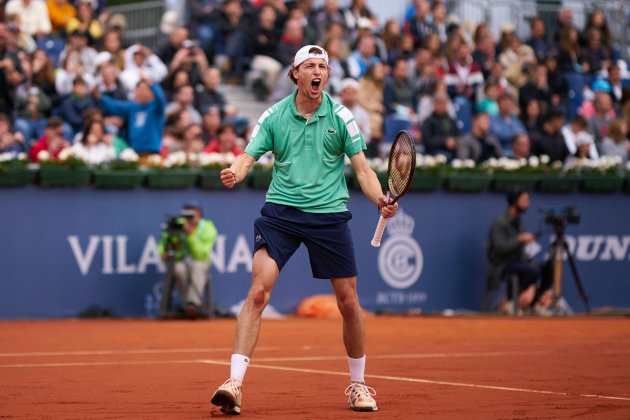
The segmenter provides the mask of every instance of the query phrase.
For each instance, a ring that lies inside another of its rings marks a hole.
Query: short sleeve
[[[351,157],[367,148],[363,135],[351,111],[342,105],[335,112],[339,118],[340,131],[344,146],[344,153],[349,157]]]
[[[257,160],[267,152],[273,149],[273,140],[270,128],[271,120],[269,117],[271,114],[270,110],[266,110],[258,120],[252,132],[250,141],[245,150],[245,152],[253,157]]]

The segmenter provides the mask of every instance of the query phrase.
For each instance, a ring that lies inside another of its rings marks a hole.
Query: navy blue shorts
[[[266,203],[261,211],[261,216],[254,223],[254,253],[262,247],[266,247],[268,254],[277,264],[280,271],[300,245],[304,243],[308,250],[313,277],[325,279],[333,278],[352,277],[357,276],[355,257],[351,233],[347,223],[353,217],[349,211],[323,214],[303,212],[293,207],[272,203]]]

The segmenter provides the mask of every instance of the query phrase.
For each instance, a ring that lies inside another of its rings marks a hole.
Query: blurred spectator
[[[293,61],[293,59],[298,50],[302,47],[304,40],[304,34],[301,22],[296,19],[288,19],[285,24],[285,28],[277,49],[277,57],[283,66],[289,66]]]
[[[564,120],[564,116],[561,112],[552,110],[544,117],[540,130],[531,134],[531,154],[537,156],[547,155],[552,162],[557,161],[564,162],[570,154],[561,131]]]
[[[348,69],[349,76],[358,79],[363,76],[369,67],[380,60],[376,54],[376,46],[374,37],[371,35],[363,35],[358,39],[356,47],[347,59]]]
[[[215,46],[219,35],[218,30],[217,12],[219,7],[220,1],[216,0],[191,0],[189,3],[190,6],[191,32],[200,42],[200,46],[206,55],[209,62],[213,61],[215,53]]]
[[[51,117],[46,124],[43,136],[30,148],[29,155],[32,161],[36,163],[39,162],[39,153],[46,150],[52,159],[56,159],[61,151],[65,148],[69,147],[70,143],[64,138],[62,133],[63,127],[63,121],[58,117]]]
[[[133,90],[141,79],[145,77],[152,83],[161,83],[166,77],[168,73],[168,69],[158,56],[153,53],[149,47],[137,44],[130,47],[125,50],[125,69],[119,76],[123,84],[127,90]]]
[[[78,29],[86,33],[88,37],[88,43],[91,45],[100,45],[104,32],[101,22],[97,19],[95,14],[96,4],[96,0],[80,0],[76,1],[77,13],[76,17],[69,19],[65,29],[69,34]]]
[[[95,90],[94,93],[106,115],[116,115],[125,119],[129,144],[144,160],[148,154],[159,153],[161,148],[161,140],[164,123],[164,109],[166,105],[166,98],[160,86],[147,77],[143,77],[138,83],[133,94],[133,100],[123,101],[113,99]]]
[[[359,82],[351,78],[346,78],[341,82],[340,99],[341,104],[351,111],[356,123],[363,134],[366,144],[369,145],[371,141],[371,134],[369,117],[366,110],[362,106],[358,104],[357,99],[359,87]]]
[[[278,46],[280,42],[281,34],[276,25],[277,15],[275,10],[272,6],[264,5],[259,11],[257,20],[250,35],[254,53],[251,63],[252,77],[252,86],[258,101],[264,101],[272,90],[281,71],[283,66],[278,57]]]
[[[377,18],[367,5],[365,0],[352,0],[352,1],[349,7],[343,11],[344,25],[351,33],[351,38],[354,38],[353,34],[359,27],[362,21],[372,22],[373,23],[378,22]]]
[[[223,124],[217,131],[217,137],[208,143],[204,150],[205,153],[231,153],[237,156],[243,154],[243,150],[237,146],[237,138],[235,126],[228,124]]]
[[[374,28],[376,27],[370,19],[366,18],[360,18],[355,33],[356,33],[355,42],[363,36],[372,36],[375,44],[375,53],[378,59],[384,63],[387,59],[388,52],[384,42],[380,36],[376,36]],[[413,40],[410,35],[403,35],[400,41],[399,48],[400,55],[413,55]]]
[[[221,83],[221,73],[217,68],[211,67],[204,72],[203,79],[203,84],[199,84],[195,86],[196,96],[196,108],[202,110],[214,105],[219,108],[222,115],[229,118],[235,116],[237,111],[233,106],[228,103],[224,94],[218,90]]]
[[[190,85],[183,85],[178,88],[175,95],[174,100],[167,105],[165,111],[167,115],[176,111],[186,111],[189,115],[191,123],[194,124],[201,125],[202,121],[201,116],[194,106],[194,88]]]
[[[385,23],[381,34],[381,38],[385,46],[388,56],[387,63],[391,64],[396,57],[397,59],[397,49],[399,45],[400,41],[402,37],[401,32],[400,22],[396,19],[388,19]]]
[[[448,87],[449,96],[453,99],[457,97],[467,99],[472,106],[476,101],[476,92],[478,88],[484,81],[482,72],[478,64],[473,61],[470,48],[467,43],[462,43],[457,50],[456,59],[448,64],[448,71],[444,79]]]
[[[454,157],[457,150],[457,137],[459,134],[459,130],[457,126],[457,122],[449,116],[447,107],[448,103],[448,95],[441,93],[437,93],[433,99],[434,112],[422,123],[422,139],[426,153],[433,155],[442,154],[451,160]]]
[[[8,29],[7,36],[7,45],[9,49],[13,51],[18,50],[22,50],[30,54],[38,47],[32,35],[28,33],[21,31],[20,16],[14,14],[6,16],[6,25]]]
[[[47,0],[46,3],[49,17],[53,32],[54,31],[63,33],[66,29],[68,22],[77,15],[77,10],[73,4],[68,0]]]
[[[534,99],[539,102],[541,109],[541,114],[546,114],[551,108],[559,105],[561,99],[559,95],[553,93],[548,83],[548,72],[547,67],[543,64],[537,64],[530,68],[530,77],[528,82],[520,88],[519,95],[519,104],[521,114],[525,114],[527,104]]]
[[[380,63],[376,63],[369,68],[363,78],[359,79],[359,87],[357,95],[357,103],[367,111],[370,125],[370,132],[372,137],[372,141],[368,148],[368,152],[371,156],[375,156],[378,152],[375,148],[376,144],[382,141],[383,135],[383,116],[385,109],[383,102],[383,97],[385,73],[384,65]]]
[[[122,48],[124,49],[130,46],[126,41],[124,37],[127,26],[127,22],[125,16],[119,13],[111,15],[106,21],[105,29],[106,33],[113,32],[118,34]]]
[[[119,70],[112,62],[108,61],[100,65],[96,81],[97,87],[101,93],[117,100],[126,100],[128,96],[127,90],[125,88],[119,78]]]
[[[326,29],[330,23],[340,23],[344,29],[347,29],[345,25],[345,20],[342,12],[337,0],[324,0],[324,6],[313,14],[313,22],[316,27],[320,38],[325,33]],[[344,34],[345,36],[349,34]]]
[[[348,77],[348,69],[347,62],[340,57],[341,41],[337,38],[329,38],[322,45],[328,54],[330,73],[327,85],[330,95],[336,95],[339,93],[342,80]]]
[[[503,156],[503,152],[502,147],[498,139],[494,135],[490,134],[490,118],[487,113],[481,112],[473,116],[471,132],[460,136],[457,141],[457,158],[463,160],[472,159],[476,164],[486,161],[491,158],[499,158]]]
[[[116,158],[116,151],[114,147],[111,143],[111,137],[106,134],[104,123],[100,120],[92,120],[88,124],[79,141],[70,147],[87,157],[89,163],[97,165],[112,160]]]
[[[496,61],[496,44],[493,35],[489,32],[479,38],[475,45],[475,49],[472,55],[473,60],[480,68],[485,79],[489,77],[493,66]]]
[[[16,131],[20,132],[28,149],[32,140],[38,139],[43,135],[49,117],[51,112],[52,104],[51,100],[42,90],[34,86],[29,88],[24,92],[17,96],[16,101],[17,120],[15,122],[14,127]]]
[[[601,46],[607,56],[612,57],[613,53],[612,42],[612,36],[609,25],[606,19],[606,17],[602,10],[598,9],[595,9],[588,15],[586,24],[583,31],[586,35],[586,41],[588,44],[589,32],[594,30],[600,34],[599,38]]]
[[[81,60],[86,72],[93,76],[96,70],[96,59],[98,54],[95,49],[88,46],[88,38],[87,33],[81,29],[76,29],[69,34],[66,46],[59,56],[59,60],[63,62],[68,55],[72,52],[76,52],[79,53]]]
[[[49,34],[52,30],[46,3],[41,0],[10,0],[6,3],[5,10],[5,16],[16,15],[20,16],[20,30],[36,38]]]
[[[517,159],[517,160],[530,157],[530,139],[526,133],[521,133],[514,136],[511,143],[511,153],[509,153],[513,159]]]
[[[15,89],[24,79],[22,75],[23,71],[19,62],[18,56],[13,52],[8,50],[6,42],[7,40],[7,29],[6,24],[0,22],[0,112],[9,115],[13,113],[15,106]]]
[[[424,48],[421,48],[416,51],[415,56],[412,60],[409,60],[409,68],[411,69],[410,80],[415,81],[415,85],[417,90],[417,94],[421,97],[427,95],[431,96],[434,92],[436,84],[443,78],[443,70],[429,50]]]
[[[213,105],[209,105],[203,114],[203,138],[206,145],[217,138],[219,128],[222,126],[222,121],[220,108]]]
[[[575,26],[573,22],[573,16],[572,9],[568,7],[562,7],[558,12],[557,21],[556,19],[554,36],[553,38],[556,44],[562,48],[562,44],[563,32],[568,32],[567,29],[575,29],[576,34],[578,34],[577,28]]]
[[[352,51],[351,46],[349,42],[345,37],[344,26],[340,23],[336,22],[332,22],[326,27],[326,31],[321,39],[316,45],[322,45],[328,41],[334,39],[338,40],[339,44],[339,50],[338,54],[340,59],[345,60],[349,56]],[[305,38],[304,42],[306,43],[308,39],[305,34]],[[306,31],[306,28],[303,29]]]
[[[588,120],[597,113],[598,101],[599,97],[609,96],[612,101],[611,95],[612,91],[611,87],[608,81],[603,79],[597,79],[591,86],[591,90],[587,91],[586,98],[578,112]],[[611,108],[607,112],[613,119],[615,111]],[[607,98],[602,98],[607,105],[608,101]]]
[[[523,124],[515,114],[515,106],[513,97],[509,94],[505,93],[498,97],[499,114],[491,117],[491,131],[499,140],[504,150],[508,150],[512,140],[516,134],[525,133],[527,132]]]
[[[547,42],[546,37],[546,28],[544,20],[541,18],[535,18],[530,21],[530,38],[525,42],[530,46],[534,52],[539,62],[543,62],[550,52],[550,48]]]
[[[182,138],[183,144],[183,151],[187,153],[201,153],[204,149],[204,145],[202,133],[203,131],[200,125],[195,124],[191,124],[184,130]]]
[[[615,119],[610,123],[607,137],[602,140],[601,149],[603,155],[610,156],[617,156],[621,158],[623,166],[627,163],[630,156],[630,140],[627,139],[629,133],[628,124],[624,119]]]
[[[96,82],[93,73],[87,71],[86,67],[84,65],[79,51],[71,50],[65,57],[62,68],[57,69],[55,77],[55,85],[57,93],[61,96],[69,95],[72,91],[72,83],[76,77],[81,77],[86,83],[90,89],[95,86]]]
[[[447,38],[448,26],[446,21],[447,13],[446,4],[441,1],[434,1],[431,8],[432,22],[433,29],[433,33],[437,35],[441,45],[446,43]]]
[[[55,84],[55,68],[52,61],[43,49],[36,49],[33,54],[31,63],[32,67],[32,71],[31,84],[39,88],[53,100],[57,94]]]
[[[407,60],[403,58],[399,58],[394,64],[391,75],[385,82],[384,93],[384,104],[387,114],[394,114],[399,118],[405,118],[414,124],[417,120],[417,116],[415,108],[418,102],[417,93],[413,84],[409,79],[409,70]]]
[[[320,40],[330,39],[329,31],[341,31],[337,37],[340,39],[344,39],[344,26],[339,22],[331,22],[325,29],[325,33],[323,34],[319,33],[314,17],[313,4],[313,0],[296,0],[292,3],[287,1],[287,5],[291,5],[287,18],[285,22],[278,22],[283,28],[287,20],[296,20],[301,23],[303,30],[305,44],[315,44],[320,45],[324,42],[317,42]],[[345,58],[349,52],[349,47],[346,49],[342,49],[341,54]],[[334,25],[336,28],[332,29]]]
[[[116,31],[110,31],[106,32],[103,38],[103,52],[108,52],[111,56],[111,60],[119,71],[123,71],[125,67],[125,55],[124,50],[122,46],[122,41],[121,34]]]
[[[184,48],[189,48],[193,47],[192,41],[188,39],[189,37],[189,30],[185,27],[176,27],[169,33],[167,38],[163,40],[157,49],[157,54],[166,66],[170,68],[173,60],[178,52]],[[184,44],[188,40],[185,46]]]
[[[72,137],[81,130],[83,119],[82,117],[84,112],[88,109],[95,107],[95,103],[88,92],[88,88],[82,77],[76,77],[72,83],[73,88],[71,94],[65,98],[64,98],[58,111],[59,116],[68,124],[69,124],[72,130]]]
[[[584,108],[582,114],[588,121],[588,132],[594,137],[595,143],[599,148],[601,141],[607,136],[609,123],[616,118],[611,97],[607,92],[601,91],[596,91],[594,103],[594,114],[589,115]]]
[[[594,28],[593,28],[585,33],[585,42],[586,44],[582,51],[583,61],[588,67],[588,69],[584,71],[593,74],[595,74],[605,70],[606,73],[612,62],[610,52],[602,46],[602,36],[601,32]]]
[[[574,154],[569,156],[569,162],[575,160],[580,160],[591,159],[591,155],[590,152],[594,145],[593,139],[591,135],[585,132],[582,132],[577,135],[575,140],[576,150]]]
[[[505,76],[510,83],[518,89],[527,82],[527,74],[529,67],[536,63],[536,57],[532,48],[525,44],[522,44],[520,39],[516,34],[512,34],[508,39],[508,43],[506,47],[499,57],[499,60],[505,69]]]
[[[588,124],[584,116],[576,115],[569,123],[562,127],[561,132],[564,138],[568,150],[571,155],[575,155],[577,151],[578,136],[584,137],[585,135],[591,138],[591,144],[589,152],[590,158],[594,159],[598,158],[598,153],[597,149],[592,141],[592,137],[587,130]]]
[[[250,51],[250,46],[248,36],[248,29],[252,26],[248,15],[247,16],[239,0],[225,0],[222,5],[218,20],[218,28],[221,34],[222,44],[222,59],[220,66],[224,73],[230,76],[229,83],[242,83]]]
[[[555,107],[564,107],[569,94],[568,84],[558,67],[558,62],[555,55],[551,54],[545,59],[544,63],[547,68],[547,82],[552,93],[552,104]],[[560,99],[556,102],[553,98],[555,95]]]
[[[610,94],[616,109],[616,113],[619,114],[621,101],[624,93],[624,87],[622,81],[620,68],[618,64],[612,63],[608,70],[608,77],[607,81],[611,87],[611,91]]]
[[[14,152],[12,153],[28,152],[28,148],[21,133],[19,132],[13,132],[11,129],[11,119],[5,114],[0,113],[0,153]]]
[[[446,95],[447,101],[447,112],[452,119],[456,119],[457,115],[455,110],[455,106],[448,95],[446,85],[443,80],[438,79],[431,90],[421,96],[417,107],[418,111],[418,124],[422,125],[425,120],[433,113],[434,109],[433,97],[438,94],[442,95]]]
[[[565,27],[560,33],[559,38],[559,45],[557,61],[559,69],[564,72],[586,73],[590,71],[589,64],[584,59],[581,49],[579,39],[579,32],[574,26]]]
[[[426,37],[435,31],[431,21],[430,6],[426,0],[420,0],[415,3],[415,12],[413,16],[406,20],[404,28],[404,32],[411,35],[413,38],[415,48],[422,46]]]
[[[498,102],[497,102],[500,92],[500,87],[498,83],[493,79],[489,79],[486,83],[483,88],[483,98],[478,103],[476,108],[478,112],[485,112],[490,116],[494,116],[499,114]]]
[[[541,122],[543,117],[541,104],[539,100],[532,98],[525,103],[525,108],[521,115],[521,119],[525,127],[527,132],[531,132],[536,131],[540,129]]]

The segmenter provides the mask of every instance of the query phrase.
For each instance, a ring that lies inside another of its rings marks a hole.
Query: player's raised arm
[[[364,195],[381,209],[383,217],[388,218],[394,216],[398,207],[397,204],[390,206],[386,206],[389,200],[386,196],[383,195],[382,189],[376,173],[370,167],[363,152],[361,152],[354,155],[350,158],[351,164],[356,175]]]

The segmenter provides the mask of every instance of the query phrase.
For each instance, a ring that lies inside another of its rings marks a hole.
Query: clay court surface
[[[341,341],[339,321],[295,319],[264,321],[259,344],[245,379],[242,418],[275,419],[358,419],[433,418],[534,419],[577,418],[630,419],[630,318],[511,319],[499,318],[374,317],[367,320],[368,342],[367,383],[377,389],[378,413],[355,413],[349,409],[343,392],[348,382],[347,366]],[[198,419],[224,416],[208,403],[213,390],[227,378],[234,319],[195,322],[127,320],[88,321],[66,320],[29,322],[0,322],[0,418],[102,419]]]

